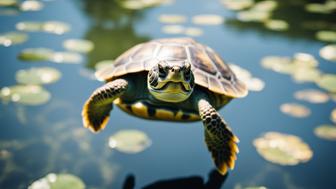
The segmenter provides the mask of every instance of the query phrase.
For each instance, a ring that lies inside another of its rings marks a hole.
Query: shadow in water
[[[224,176],[219,174],[216,170],[212,170],[209,174],[208,179],[205,183],[203,179],[201,176],[194,176],[164,180],[160,180],[145,186],[141,188],[143,189],[184,189],[188,188],[197,189],[220,189],[224,183],[228,176],[228,174],[224,175]],[[135,177],[135,176],[131,174],[126,177],[122,189],[134,189],[136,184]]]

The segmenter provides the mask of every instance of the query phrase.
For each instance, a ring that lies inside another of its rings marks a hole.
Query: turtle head
[[[192,94],[195,83],[194,82],[194,78],[193,74],[191,70],[191,65],[189,62],[181,61],[162,61],[157,64],[148,72],[147,83],[148,88],[151,94],[157,99],[162,101],[171,102],[177,103],[185,100]]]

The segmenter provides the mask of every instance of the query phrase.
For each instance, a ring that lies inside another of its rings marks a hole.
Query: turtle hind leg
[[[127,89],[128,85],[127,81],[123,79],[118,79],[107,83],[103,86],[95,90],[86,102],[83,107],[82,114],[83,123],[84,127],[89,128],[92,132],[97,132],[105,128],[108,121],[110,112],[113,107],[113,101],[117,98],[124,94]]]
[[[231,131],[223,119],[216,110],[216,109],[211,106],[208,101],[202,99],[198,101],[198,107],[200,116],[203,122],[205,135],[205,141],[209,150],[211,154],[218,171],[223,175],[227,174],[228,168],[233,169],[236,158],[236,154],[238,153],[238,149],[237,144],[239,140]]]

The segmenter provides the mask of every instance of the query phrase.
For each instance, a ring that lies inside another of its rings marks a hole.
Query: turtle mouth
[[[189,83],[183,82],[177,82],[170,81],[163,83],[163,86],[154,90],[159,91],[164,91],[170,93],[189,93],[191,91],[191,87],[190,87]]]

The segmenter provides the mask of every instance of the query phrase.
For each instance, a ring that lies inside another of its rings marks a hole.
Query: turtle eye
[[[160,64],[158,64],[159,77],[163,78],[164,77],[166,76],[166,73],[162,65]]]

